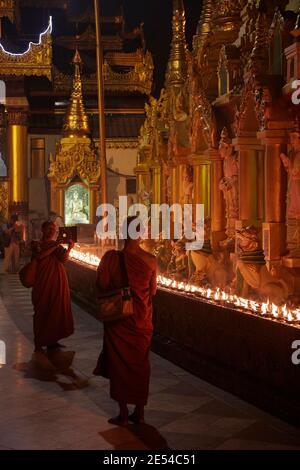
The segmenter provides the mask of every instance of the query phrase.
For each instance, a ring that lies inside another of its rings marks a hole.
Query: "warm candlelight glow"
[[[219,288],[215,289],[196,286],[190,284],[182,281],[177,281],[161,275],[157,278],[158,285],[162,288],[199,298],[208,302],[230,307],[234,307],[240,310],[267,318],[291,324],[300,324],[300,308],[294,310],[285,305],[281,307],[269,302],[261,302],[253,300],[241,298],[236,295],[229,294]],[[80,246],[76,244],[76,248],[71,251],[70,257],[74,260],[88,265],[93,267],[97,267],[101,261],[99,257],[87,252],[80,251]]]

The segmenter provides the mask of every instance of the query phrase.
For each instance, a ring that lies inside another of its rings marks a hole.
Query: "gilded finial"
[[[197,28],[196,34],[194,38],[194,43],[193,45],[196,52],[205,42],[207,38],[212,30],[213,3],[213,0],[204,0],[202,11],[199,22]]]
[[[63,132],[64,137],[79,136],[86,136],[90,134],[90,130],[88,117],[85,108],[83,100],[82,82],[81,77],[82,60],[79,52],[77,48],[73,59],[73,63],[75,68],[75,73],[73,83],[73,88],[68,109],[65,117],[65,121],[64,125]]]
[[[185,33],[185,27],[186,23],[184,6],[183,4],[183,0],[173,0],[173,11],[172,26],[173,34],[171,48],[171,52],[168,64],[166,76],[166,86],[169,87],[173,85],[181,85],[185,83],[187,76],[187,71],[188,67],[187,62],[187,49]]]

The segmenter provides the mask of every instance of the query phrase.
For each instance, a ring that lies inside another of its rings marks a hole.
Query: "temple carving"
[[[288,6],[288,1],[204,1],[202,12],[194,39],[192,51],[187,50],[185,35],[185,18],[184,5],[181,0],[173,0],[173,36],[164,89],[159,100],[151,99],[146,107],[147,119],[140,132],[137,166],[137,194],[141,201],[147,197],[153,202],[178,204],[191,203],[205,205],[205,240],[203,249],[198,252],[186,253],[182,249],[182,240],[175,243],[176,249],[162,249],[170,243],[159,240],[146,248],[165,255],[160,265],[162,273],[182,279],[181,268],[189,258],[184,276],[184,281],[219,288],[226,287],[231,292],[248,297],[268,299],[278,304],[299,297],[300,264],[299,185],[299,105],[292,104],[293,80],[298,79],[300,16]],[[168,269],[173,258],[172,270]]]

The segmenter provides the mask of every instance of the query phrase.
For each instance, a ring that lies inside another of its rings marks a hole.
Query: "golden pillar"
[[[152,193],[153,191],[152,203],[161,205],[162,196],[161,198],[161,167],[159,163],[156,164],[151,167],[152,173]]]
[[[177,198],[178,198],[177,202],[183,204],[185,199],[185,180],[187,173],[187,163],[185,160],[184,162],[180,162],[177,168],[177,181],[178,187]]]
[[[204,204],[204,210],[205,218],[211,218],[211,164],[206,155],[194,155],[191,159],[191,163],[193,167],[194,177],[194,204]]]
[[[225,209],[224,198],[221,190],[220,189],[220,183],[223,177],[223,161],[220,157],[219,151],[216,149],[210,149],[207,151],[207,155],[211,163],[211,225],[212,243],[212,247],[214,250],[218,250],[220,241],[224,240],[226,237],[225,233],[226,227]]]
[[[286,147],[288,142],[285,132],[274,130],[268,130],[258,134],[258,136],[265,145],[264,164],[264,182],[265,222],[263,225],[263,241],[265,256],[268,262],[273,262],[280,261],[281,257],[285,254],[286,246],[286,203],[287,181],[286,173],[281,162],[280,155],[282,152],[286,152]]]
[[[103,57],[101,26],[100,15],[100,0],[94,0],[95,25],[96,29],[96,47],[97,69],[97,83],[98,99],[99,121],[99,149],[100,153],[101,175],[101,198],[102,204],[106,204],[108,195],[107,194],[108,189],[107,186],[107,171],[106,148],[106,139],[105,116],[105,97],[104,88]]]
[[[260,216],[261,216],[260,201],[262,195],[259,194],[259,183],[260,179],[259,172],[259,152],[262,152],[264,148],[258,140],[254,137],[246,137],[242,136],[235,139],[233,143],[236,149],[239,153],[239,197],[240,205],[239,209],[240,215],[240,226],[245,227],[251,225],[258,226],[261,221]]]
[[[7,133],[8,155],[9,168],[10,188],[10,212],[16,212],[26,217],[28,210],[28,166],[27,143],[28,130],[27,123],[27,109],[12,109],[8,108],[8,126]]]
[[[174,164],[171,168],[171,204],[175,204],[178,203],[179,197],[178,183],[178,179],[177,166],[175,165]]]
[[[165,204],[170,202],[169,200],[170,196],[169,191],[169,180],[170,176],[169,169],[166,169],[166,167],[162,166],[161,171],[161,203]]]

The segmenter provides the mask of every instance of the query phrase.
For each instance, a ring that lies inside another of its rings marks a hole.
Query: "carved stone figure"
[[[174,120],[178,122],[182,122],[186,120],[188,117],[188,115],[185,108],[186,108],[185,103],[185,98],[183,92],[180,90],[176,95],[174,92],[174,97],[173,114]]]
[[[212,253],[210,242],[211,230],[211,221],[207,218],[204,223],[204,245],[201,250],[189,252],[189,272],[190,282],[193,284],[202,286],[208,284],[213,287],[218,287],[224,289],[228,286],[228,280],[229,274],[223,261]]]
[[[188,258],[187,253],[185,250],[185,242],[182,240],[180,240],[172,243],[172,255],[171,260],[168,266],[168,274],[175,279],[179,281],[183,281],[188,279],[188,271],[189,273],[188,264]]]
[[[220,183],[220,190],[223,192],[225,201],[227,224],[227,229],[226,233],[229,241],[234,240],[235,234],[235,223],[238,219],[239,215],[239,203],[238,182],[239,166],[235,152],[226,128],[224,128],[221,134],[221,139],[219,147],[219,152],[223,162],[224,176]]]
[[[170,102],[171,106],[170,135],[168,153],[170,160],[174,157],[188,155],[190,152],[190,122],[188,112],[187,100],[184,94],[183,90],[175,90],[173,89],[171,93],[171,98]]]
[[[237,262],[237,268],[236,287],[237,293],[243,297],[248,298],[254,293],[265,300],[269,300],[276,305],[280,305],[286,302],[289,295],[289,287],[282,279],[278,278],[275,272],[269,272],[266,265],[263,252],[260,248],[260,244],[258,232],[254,227],[248,227],[236,232],[236,236],[239,252],[239,258]]]
[[[154,249],[152,250],[152,254],[156,256],[158,264],[158,272],[161,274],[165,274],[171,261],[172,255],[172,241],[168,240],[164,240],[161,234],[161,239],[156,242],[155,243]]]
[[[192,204],[193,202],[193,197],[194,187],[193,176],[192,171],[191,171],[187,168],[184,178],[183,189],[182,204]]]
[[[295,257],[300,257],[300,133],[297,131],[290,133],[290,140],[291,150],[288,156],[284,154],[281,154],[281,159],[288,174],[287,210],[288,237],[294,248],[290,250],[290,256]]]
[[[192,116],[191,135],[191,150],[193,154],[197,153],[198,149],[199,151],[201,147],[201,142],[203,139],[201,134],[202,126],[202,122],[200,100],[198,96],[195,101],[196,106],[194,108]]]

